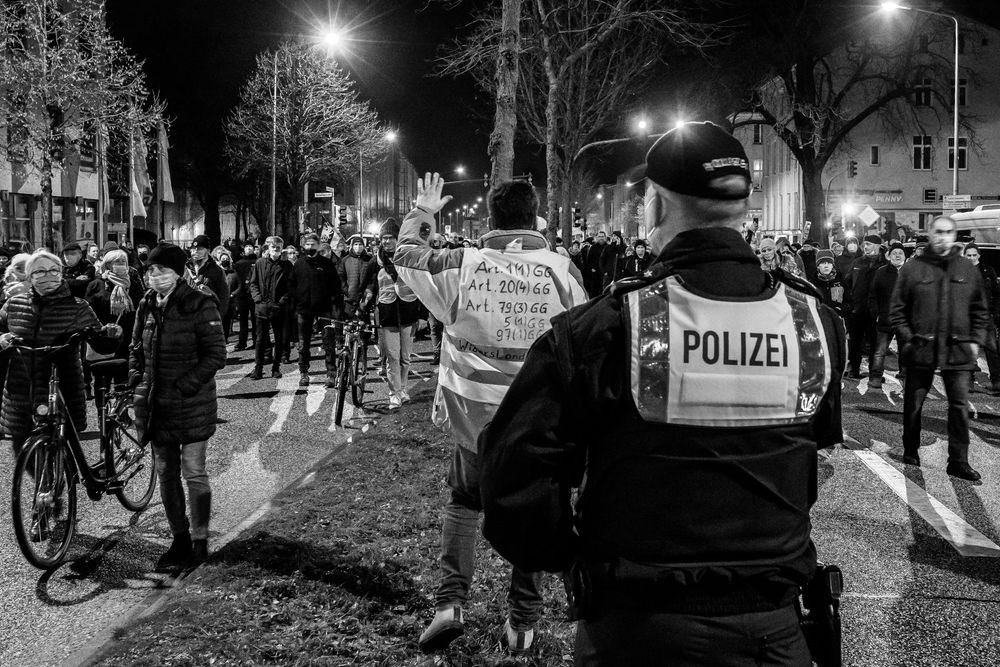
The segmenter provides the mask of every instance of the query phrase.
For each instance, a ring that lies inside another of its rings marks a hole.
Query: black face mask
[[[220,263],[222,267],[227,268],[229,268],[231,264],[231,261],[227,259],[223,259]]]
[[[148,257],[148,253],[146,252],[139,252],[138,255],[139,259],[145,261]]]
[[[315,248],[305,248],[304,251],[306,255],[311,257],[316,255],[317,253],[317,249]]]

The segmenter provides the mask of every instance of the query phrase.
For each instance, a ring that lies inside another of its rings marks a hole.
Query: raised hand
[[[416,206],[425,210],[433,215],[443,208],[453,197],[449,195],[442,197],[442,192],[445,181],[436,171],[433,175],[428,171],[424,178],[417,181],[417,189]]]

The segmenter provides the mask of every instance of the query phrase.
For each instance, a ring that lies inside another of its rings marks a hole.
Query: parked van
[[[949,216],[955,221],[959,238],[968,237],[974,237],[977,243],[1000,243],[1000,203],[980,205],[970,211],[953,214]]]

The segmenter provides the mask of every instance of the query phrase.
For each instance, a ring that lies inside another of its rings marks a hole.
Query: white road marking
[[[248,375],[254,368],[254,362],[250,362],[237,367],[230,371],[228,371],[224,374],[216,376],[217,395],[229,390],[237,383]]]
[[[964,557],[989,557],[1000,558],[1000,547],[953,512],[919,486],[912,482],[875,452],[870,450],[854,450],[853,453],[893,491],[901,499],[920,516]],[[872,444],[884,444],[874,440]]]
[[[319,382],[312,381],[308,387],[306,398],[306,411],[309,416],[314,415],[320,407],[325,397],[326,393],[325,381]]]
[[[277,387],[278,393],[272,400],[269,410],[277,416],[268,431],[268,434],[280,433],[290,413],[295,397],[299,374],[295,372],[283,373],[282,377],[277,381]]]

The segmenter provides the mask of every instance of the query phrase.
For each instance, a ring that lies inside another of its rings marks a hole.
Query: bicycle
[[[334,354],[336,359],[335,379],[336,399],[335,424],[340,427],[348,386],[351,390],[352,402],[358,408],[362,407],[366,390],[368,363],[368,350],[374,330],[370,324],[362,319],[342,320],[335,320],[331,318],[320,317],[316,320],[330,322],[323,329],[323,348]]]
[[[112,382],[113,378],[123,376],[127,361],[115,359],[93,363],[91,370],[99,381],[98,417],[100,436],[100,460],[92,465],[88,462],[74,424],[61,393],[58,364],[52,363],[46,402],[37,404],[34,409],[35,426],[20,452],[15,464],[11,506],[16,540],[23,555],[35,567],[48,570],[59,566],[65,558],[76,531],[77,483],[82,482],[88,496],[94,501],[113,494],[126,509],[135,512],[145,510],[151,499],[157,482],[152,449],[148,441],[139,441],[132,413],[132,392],[126,385]],[[16,341],[11,347],[20,357],[27,353],[50,358],[79,345],[81,337],[87,337],[100,330],[89,329],[73,333],[64,344],[31,348]]]

